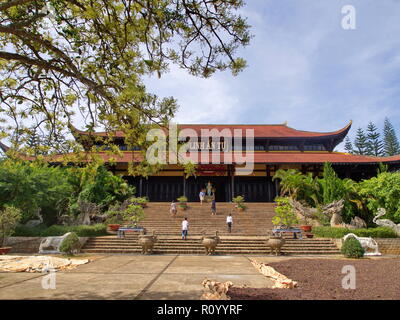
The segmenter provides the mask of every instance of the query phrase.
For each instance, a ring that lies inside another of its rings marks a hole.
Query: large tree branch
[[[12,0],[14,1],[9,1],[5,3],[0,4],[0,11],[4,11],[12,7],[25,4],[26,3],[34,1],[35,0]]]

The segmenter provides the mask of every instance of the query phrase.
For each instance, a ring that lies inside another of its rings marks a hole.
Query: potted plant
[[[144,211],[142,206],[141,205],[131,204],[124,210],[122,214],[124,222],[128,223],[128,226],[131,227],[138,228],[138,223],[144,219]]]
[[[312,228],[312,225],[311,225],[309,217],[304,216],[304,221],[303,219],[304,224],[302,225],[300,225],[300,229],[304,231],[306,233],[307,233],[311,232]]]
[[[244,196],[237,196],[232,199],[232,203],[233,201],[235,204],[236,209],[240,212],[245,210],[246,208],[245,204],[244,206],[245,199],[244,201]]]
[[[118,231],[118,230],[123,222],[123,219],[121,211],[120,211],[116,205],[106,212],[106,213],[108,217],[107,218],[105,222],[107,225],[109,230],[112,231]]]
[[[272,223],[277,226],[282,226],[285,228],[290,229],[294,224],[298,224],[299,222],[297,217],[291,205],[290,204],[289,199],[285,197],[278,197],[275,199],[276,203],[275,211],[275,215],[272,219]]]
[[[179,208],[182,210],[186,210],[187,208],[187,202],[188,200],[186,196],[182,196],[178,198],[177,199],[179,203]]]
[[[4,247],[6,238],[12,235],[16,227],[22,216],[20,210],[14,207],[10,206],[5,206],[0,212],[0,254],[7,254],[11,249],[11,247]]]
[[[132,198],[132,202],[133,204],[142,206],[142,208],[146,208],[149,201],[147,197],[134,197],[136,198]]]

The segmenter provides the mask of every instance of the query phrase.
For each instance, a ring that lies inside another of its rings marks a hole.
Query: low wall
[[[46,239],[46,237],[10,237],[6,239],[5,247],[6,246],[13,247],[10,251],[10,253],[38,253],[39,251],[40,244],[43,239]],[[85,244],[88,239],[88,237],[79,237],[80,243],[81,241],[82,246]]]
[[[389,254],[400,255],[400,238],[374,238],[374,240],[378,243],[379,249],[379,251],[383,254]],[[332,239],[332,240],[336,245],[339,249],[341,249],[342,243],[342,239]]]

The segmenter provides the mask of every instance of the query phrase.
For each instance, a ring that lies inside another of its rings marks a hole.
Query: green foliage
[[[91,202],[103,206],[106,210],[110,206],[127,199],[133,195],[135,191],[135,188],[130,186],[120,177],[113,174],[102,165],[94,163],[82,168],[69,169],[71,173],[69,176],[70,182],[74,187],[74,193],[71,198],[73,209],[78,210],[78,201]]]
[[[73,232],[67,236],[61,243],[59,248],[60,252],[66,253],[70,255],[72,255],[75,251],[79,251],[81,247],[81,245],[78,237],[76,233]]]
[[[244,196],[239,196],[241,195],[234,197],[232,200],[233,203],[235,203],[237,208],[245,209],[247,207],[244,204],[245,200]]]
[[[66,170],[59,167],[52,167],[47,164],[36,161],[32,163],[8,159],[0,162],[0,206],[10,205],[20,209],[23,214],[22,220],[23,222],[36,217],[36,214],[40,211],[43,216],[44,221],[49,224],[54,222],[58,211],[63,210],[63,200],[69,196],[72,191],[72,187],[67,181],[68,179]]]
[[[128,206],[128,208],[124,211],[123,212],[123,220],[129,224],[130,225],[136,226],[139,222],[143,220],[145,216],[143,208],[139,205],[132,204]]]
[[[11,136],[14,130],[22,132],[27,129],[24,125],[33,123],[52,133],[67,126],[74,114],[81,114],[88,123],[88,130],[100,124],[109,131],[122,130],[140,144],[146,143],[144,125],[153,122],[164,124],[174,117],[177,107],[175,99],[168,97],[161,99],[147,91],[142,80],[153,75],[160,77],[170,70],[169,65],[173,64],[196,76],[208,77],[216,72],[230,70],[234,76],[245,68],[246,62],[237,55],[239,49],[249,44],[251,36],[249,32],[250,27],[239,11],[244,5],[243,0],[217,1],[208,2],[199,0],[183,1],[158,0],[144,1],[97,0],[89,1],[52,0],[48,1],[8,1],[0,7],[2,26],[0,45],[3,49],[0,55],[0,87],[4,108],[0,108],[0,118],[6,118],[7,125],[0,127]],[[53,134],[52,139],[56,139],[57,135]]]
[[[374,123],[370,122],[369,123],[367,127],[367,139],[366,143],[367,155],[376,156],[382,156],[384,155],[383,148],[383,143],[380,138],[380,133],[376,130],[378,130]]]
[[[396,223],[400,223],[400,172],[381,172],[377,176],[359,183],[359,194],[365,199],[368,208],[372,213],[376,213],[379,207],[385,208],[387,212],[385,218],[389,219]]]
[[[0,246],[4,245],[5,238],[10,236],[12,235],[17,224],[21,218],[21,211],[18,209],[14,207],[10,206],[7,206],[0,210]]]
[[[188,200],[189,199],[185,196],[181,196],[177,198],[177,201],[181,203],[186,203]]]
[[[342,238],[349,233],[353,233],[361,237],[384,238],[396,238],[396,233],[390,228],[384,227],[370,228],[364,229],[366,228],[355,229],[339,228],[324,226],[326,227],[313,227],[313,232],[316,237],[333,238]]]
[[[276,213],[272,219],[273,224],[276,225],[282,225],[288,227],[288,228],[295,224],[296,224],[300,223],[291,205],[290,204],[289,199],[285,197],[278,197],[274,200],[276,201],[275,213]]]
[[[355,153],[361,155],[366,155],[367,153],[367,138],[362,128],[358,128],[354,144],[355,148]]]
[[[34,227],[28,227],[20,225],[15,228],[14,236],[29,237],[40,237],[57,236],[61,236],[69,232],[74,232],[80,237],[91,237],[107,235],[107,228],[105,224],[97,224],[93,225],[85,225],[73,226],[53,225],[49,227],[42,225]]]
[[[386,119],[385,117],[384,126],[384,150],[385,156],[391,156],[396,155],[400,153],[400,145],[396,135],[396,133],[393,126],[387,117]]]
[[[361,258],[363,257],[365,252],[361,245],[359,241],[353,237],[349,237],[349,238],[345,240],[343,244],[341,249],[341,253],[345,255],[345,257],[350,258]]]

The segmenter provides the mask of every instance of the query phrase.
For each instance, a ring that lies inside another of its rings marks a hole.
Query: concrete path
[[[245,285],[252,287],[271,287],[271,282],[257,271],[251,264],[248,258],[243,256],[225,256],[157,255],[148,256],[136,255],[112,255],[98,257],[93,261],[69,271],[57,272],[55,280],[56,289],[43,289],[44,274],[36,273],[0,273],[0,299],[129,299],[162,300],[169,299],[186,300],[199,299],[202,293],[201,282],[206,278],[219,281],[232,281],[236,286]]]

